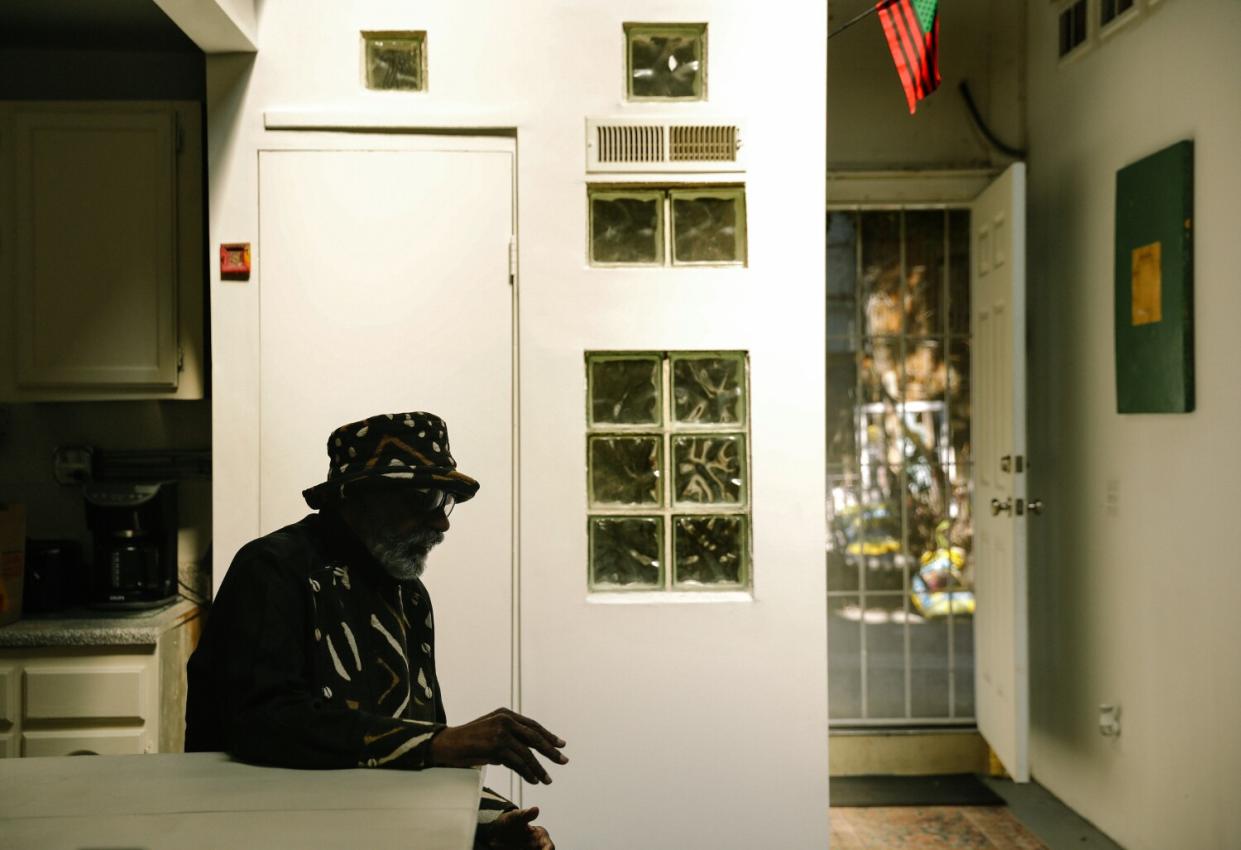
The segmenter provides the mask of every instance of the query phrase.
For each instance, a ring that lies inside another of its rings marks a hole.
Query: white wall
[[[1241,5],[1233,0],[1162,0],[1149,14],[1062,68],[1057,66],[1054,5],[1036,0],[1029,7],[1031,494],[1045,499],[1046,514],[1031,523],[1032,768],[1035,778],[1127,848],[1241,848],[1241,813],[1233,791],[1241,760],[1241,616],[1241,560],[1235,531],[1241,494],[1241,399],[1236,324],[1241,312],[1241,245],[1235,232],[1241,217],[1241,170],[1235,153],[1241,133],[1241,77],[1236,60],[1241,33]],[[1187,415],[1117,415],[1112,319],[1115,173],[1119,168],[1186,137],[1195,140],[1195,307],[1197,411]],[[1122,704],[1122,735],[1103,739],[1096,729],[1097,706],[1105,701]]]
[[[572,765],[554,770],[555,785],[526,791],[525,801],[540,803],[558,845],[604,848],[818,848],[826,845],[827,763],[823,546],[823,358],[824,12],[822,4],[767,4],[759,14],[743,0],[611,3],[554,1],[410,5],[392,0],[351,3],[268,0],[258,8],[258,55],[208,57],[208,116],[212,246],[221,241],[254,241],[256,274],[250,283],[212,281],[217,581],[237,547],[263,530],[258,525],[258,302],[263,250],[257,242],[256,150],[264,143],[263,112],[282,108],[334,111],[407,125],[517,127],[520,236],[522,707],[569,740]],[[724,604],[591,605],[585,601],[584,349],[742,348],[751,352],[755,589],[753,601]],[[720,114],[745,119],[750,267],[744,270],[590,270],[586,264],[584,117],[588,115],[639,115],[670,111],[683,115]],[[708,21],[710,102],[676,107],[623,103],[623,21]],[[429,33],[429,94],[370,93],[359,88],[359,29],[426,29]]]

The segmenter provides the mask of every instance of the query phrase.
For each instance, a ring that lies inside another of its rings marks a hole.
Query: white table
[[[316,771],[258,767],[240,763],[221,753],[0,759],[0,849],[15,850],[81,850],[85,848],[132,848],[177,850],[230,848],[410,848],[414,850],[468,850],[472,847],[482,775],[478,770],[438,768],[423,771],[363,770]]]

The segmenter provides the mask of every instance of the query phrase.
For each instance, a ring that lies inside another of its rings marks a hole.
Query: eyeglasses
[[[455,497],[452,493],[438,489],[428,489],[426,490],[411,490],[407,496],[407,503],[413,512],[420,513],[429,513],[437,511],[442,511],[445,517],[451,514],[455,504]]]

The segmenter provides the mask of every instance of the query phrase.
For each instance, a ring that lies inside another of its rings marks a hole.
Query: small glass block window
[[[661,517],[637,516],[628,517],[592,516],[589,524],[591,585],[595,589],[661,589],[664,583],[664,531],[664,523]]]
[[[1100,21],[1101,25],[1107,25],[1130,10],[1135,8],[1135,0],[1101,0],[1100,5]]]
[[[1061,8],[1058,14],[1059,33],[1058,56],[1063,58],[1084,44],[1087,38],[1087,0],[1073,0]]]
[[[591,191],[589,199],[591,261],[598,265],[662,265],[664,261],[663,215],[664,211],[663,193],[659,191]]]
[[[745,352],[587,352],[587,459],[589,556],[588,583],[590,591],[743,589],[751,586],[748,391],[748,358]]]
[[[363,31],[365,80],[367,88],[375,90],[396,91],[425,91],[427,87],[426,58],[426,33],[422,31]]]
[[[658,506],[662,501],[661,473],[662,461],[662,441],[656,436],[599,435],[590,437],[590,497],[592,506],[615,505],[647,505]]]
[[[673,264],[713,263],[745,263],[745,232],[744,193],[739,189],[717,190],[673,190],[671,194],[673,230]]]
[[[612,357],[602,355],[591,359],[588,377],[590,398],[589,423],[593,426],[659,426],[662,420],[661,391],[661,359],[655,355],[623,355]]]
[[[633,100],[706,100],[706,24],[654,24],[632,23],[625,25],[627,56],[628,99]]]
[[[745,187],[737,184],[688,187],[642,185],[633,187],[588,185],[589,259],[594,266],[746,266],[747,258]]]
[[[745,421],[745,357],[733,355],[684,355],[674,354],[672,358],[672,382],[673,412],[676,422],[688,425],[735,425]]]

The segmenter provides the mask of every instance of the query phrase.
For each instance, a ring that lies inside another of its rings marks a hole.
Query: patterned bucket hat
[[[425,411],[375,416],[339,427],[328,437],[327,448],[330,462],[326,481],[303,491],[303,496],[312,509],[320,509],[335,495],[343,495],[347,485],[363,481],[389,480],[404,481],[419,489],[438,488],[452,493],[458,503],[473,498],[480,486],[476,480],[458,471],[456,463],[450,452],[446,425],[441,418]]]

